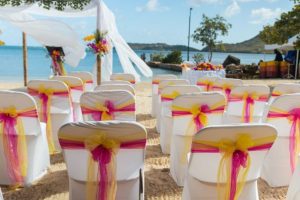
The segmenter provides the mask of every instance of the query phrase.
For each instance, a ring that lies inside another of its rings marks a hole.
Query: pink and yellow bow
[[[115,199],[116,197],[117,184],[116,179],[116,155],[119,149],[144,149],[146,144],[146,139],[142,139],[134,140],[126,142],[121,142],[115,139],[108,138],[105,133],[97,133],[97,135],[91,136],[84,140],[75,137],[73,138],[60,138],[59,140],[61,145],[63,149],[87,149],[90,153],[90,158],[88,163],[87,190],[86,195],[88,200],[106,200]]]
[[[161,96],[161,100],[162,102],[171,101],[175,99],[176,97],[180,96],[180,93],[178,91],[174,91],[170,94],[162,94]]]
[[[60,97],[69,98],[70,102],[70,106],[72,107],[69,91],[57,91],[51,88],[45,88],[42,84],[38,89],[28,88],[29,95],[36,96],[39,98],[41,107],[39,112],[40,114],[39,116],[41,121],[46,123],[46,127],[47,137],[49,149],[50,154],[51,154],[55,153],[56,149],[53,140],[52,129],[51,108],[52,97],[55,96]]]
[[[224,84],[221,86],[213,86],[213,89],[216,89],[224,91],[226,98],[228,99],[232,90],[233,86],[232,84]]]
[[[225,108],[225,102],[222,101],[222,102],[216,104],[212,106],[211,107],[206,104],[200,105],[195,105],[190,108],[187,108],[179,106],[173,105],[172,108],[172,116],[175,117],[191,115],[193,116],[193,121],[195,125],[196,129],[195,131],[197,132],[208,124],[208,120],[207,116],[208,114],[223,113]]]
[[[247,123],[249,123],[253,121],[254,107],[255,101],[266,102],[267,102],[268,98],[267,96],[262,95],[258,95],[254,93],[251,94],[246,92],[244,95],[238,96],[239,95],[234,95],[230,96],[229,101],[230,102],[236,102],[243,101],[244,103],[244,107],[242,111],[242,122]]]
[[[209,80],[199,80],[197,83],[198,86],[205,87],[205,91],[207,91],[207,92],[212,90],[214,82]]]
[[[240,134],[235,142],[227,139],[223,139],[219,141],[205,141],[199,140],[193,141],[192,148],[192,153],[222,153],[222,157],[219,164],[218,175],[218,193],[219,199],[228,200],[237,200],[242,191],[247,178],[247,175],[251,165],[251,159],[248,152],[251,151],[259,151],[266,150],[270,149],[276,137],[272,136],[258,139],[252,139],[250,135],[244,134]],[[222,184],[225,182],[225,189]]]
[[[86,106],[82,105],[81,107],[83,115],[91,115],[94,121],[102,121],[113,120],[115,119],[115,115],[113,115],[117,112],[135,112],[135,103],[131,101],[129,101],[117,106],[115,106],[113,102],[109,100],[108,100],[103,103],[105,104],[98,104],[93,108]]]
[[[161,82],[158,80],[152,80],[152,84],[155,85],[157,85]]]
[[[12,181],[16,185],[23,185],[25,179],[27,175],[28,162],[27,157],[27,149],[25,132],[23,126],[21,117],[27,118],[37,118],[38,117],[36,109],[32,108],[24,110],[18,110],[14,107],[10,107],[8,108],[0,109],[0,122],[2,126],[1,131],[0,129],[0,134],[3,138],[3,142],[4,154],[6,158],[8,173]]]
[[[293,173],[298,159],[298,156],[300,152],[300,108],[296,108],[289,111],[284,111],[280,109],[272,107],[271,107],[269,112],[268,115],[268,119],[280,118],[284,118],[288,119],[291,124],[291,126],[289,140],[290,164],[291,170]]]

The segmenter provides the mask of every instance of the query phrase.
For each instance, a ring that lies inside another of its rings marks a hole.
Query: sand
[[[162,154],[159,144],[159,133],[158,135],[155,128],[156,120],[150,116],[151,108],[151,83],[141,83],[136,86],[137,92],[137,120],[147,128],[148,134],[146,155],[145,164],[145,199],[150,200],[167,199],[165,200],[177,199],[181,199],[182,188],[177,186],[170,176],[169,173],[169,155]],[[51,156],[51,165],[46,175],[41,179],[32,184],[30,187],[20,188],[16,190],[6,187],[1,187],[5,200],[68,200],[68,180],[66,168],[63,157],[60,153],[55,155]],[[263,181],[260,179],[258,184],[259,190],[259,195],[261,200],[284,200],[286,196],[287,191],[286,187],[272,189]],[[286,82],[282,80],[246,80],[245,83],[266,84],[272,86],[279,83]],[[0,89],[9,89],[19,87],[21,87],[22,83],[0,83]],[[288,82],[296,82],[292,80]]]

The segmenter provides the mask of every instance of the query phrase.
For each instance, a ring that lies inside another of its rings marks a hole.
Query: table
[[[224,78],[226,77],[226,73],[224,69],[215,71],[197,71],[189,69],[183,69],[182,72],[182,78],[190,81],[190,84],[196,85],[199,78],[204,77],[213,77]]]

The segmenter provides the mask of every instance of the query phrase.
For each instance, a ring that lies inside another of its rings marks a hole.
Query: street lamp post
[[[190,46],[190,35],[191,21],[192,8],[190,8],[189,19],[189,24],[188,37],[188,41],[187,56],[187,61],[189,61]]]

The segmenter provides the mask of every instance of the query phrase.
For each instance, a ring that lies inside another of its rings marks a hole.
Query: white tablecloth
[[[225,78],[226,74],[225,70],[211,71],[203,71],[187,70],[183,69],[182,74],[182,78],[190,81],[190,83],[195,85],[196,84],[198,79],[202,77],[214,77]]]

